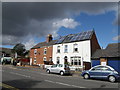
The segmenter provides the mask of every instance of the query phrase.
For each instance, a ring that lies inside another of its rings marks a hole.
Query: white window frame
[[[37,62],[36,58],[34,58],[34,64],[38,63]]]
[[[43,57],[43,61],[47,61],[47,58],[45,57]]]
[[[48,54],[47,53],[47,48],[44,48],[44,55]]]
[[[58,58],[55,60],[57,60],[56,63],[58,63],[59,62],[60,64],[60,57],[56,57]]]
[[[57,53],[60,53],[60,46],[57,46]]]
[[[79,52],[78,51],[78,44],[73,44],[73,52]],[[76,50],[77,48],[77,51]]]
[[[68,53],[68,45],[65,45],[64,48],[64,53]]]
[[[77,56],[73,56],[72,58],[71,56],[71,65],[76,66],[82,66],[82,62],[81,57]],[[75,64],[75,62],[76,62],[76,63]]]
[[[34,49],[34,55],[37,55],[37,49]]]

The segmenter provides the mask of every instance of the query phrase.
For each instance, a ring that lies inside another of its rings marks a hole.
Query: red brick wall
[[[102,49],[101,48],[99,44],[96,36],[95,33],[92,35],[91,42],[91,56],[92,56],[94,52],[98,49]]]
[[[36,64],[44,64],[43,58],[46,57],[46,58],[48,62],[51,56],[52,58],[52,48],[54,47],[50,46],[49,47],[45,47],[39,48],[37,48],[37,53],[38,54],[34,55],[34,50],[36,49],[31,49],[30,52],[30,58],[32,58],[32,62],[34,62],[35,55],[36,57]],[[46,48],[47,50],[47,52],[45,56],[44,54],[44,49]],[[35,64],[33,63],[32,63],[33,65]]]

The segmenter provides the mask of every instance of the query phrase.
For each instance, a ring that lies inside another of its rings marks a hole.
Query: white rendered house
[[[55,45],[53,45],[53,63],[56,64],[58,63],[63,64],[67,62],[71,65],[77,67],[81,68],[82,69],[89,69],[91,66],[91,55],[97,50],[95,49],[100,49],[100,47],[97,41],[96,36],[94,31],[85,31],[87,32],[83,32],[76,34],[72,34],[62,37],[57,41]]]

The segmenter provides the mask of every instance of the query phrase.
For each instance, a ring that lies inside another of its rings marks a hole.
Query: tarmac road
[[[2,71],[2,87],[5,88],[13,88],[17,90],[21,89],[30,88],[98,88],[95,90],[103,88],[118,88],[119,86],[119,84],[117,83],[112,83],[108,81],[100,80],[95,80],[91,79],[87,80],[84,79],[80,76],[61,76],[57,74],[47,74],[45,71],[45,70],[37,68],[23,67],[14,66],[8,65],[4,65],[3,67],[2,65],[2,70],[0,70],[1,73]]]

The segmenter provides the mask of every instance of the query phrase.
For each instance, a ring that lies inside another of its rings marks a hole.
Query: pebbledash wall
[[[83,64],[88,63],[92,62],[91,61],[91,51],[90,44],[90,40],[86,40],[86,41],[77,42],[73,42],[69,43],[59,44],[53,45],[53,57],[52,55],[53,59],[53,63],[57,64],[57,58],[59,58],[59,63],[64,64],[64,60],[66,57],[70,65],[76,66],[77,68],[77,66],[82,68],[84,66],[85,69],[85,65]],[[74,52],[74,45],[77,44],[78,46],[78,52]],[[69,46],[68,47],[68,52],[65,52],[65,45]],[[60,53],[57,52],[57,47],[60,46]],[[80,64],[79,62],[80,59]],[[76,64],[78,65],[73,65]],[[78,61],[75,61],[76,60]]]

